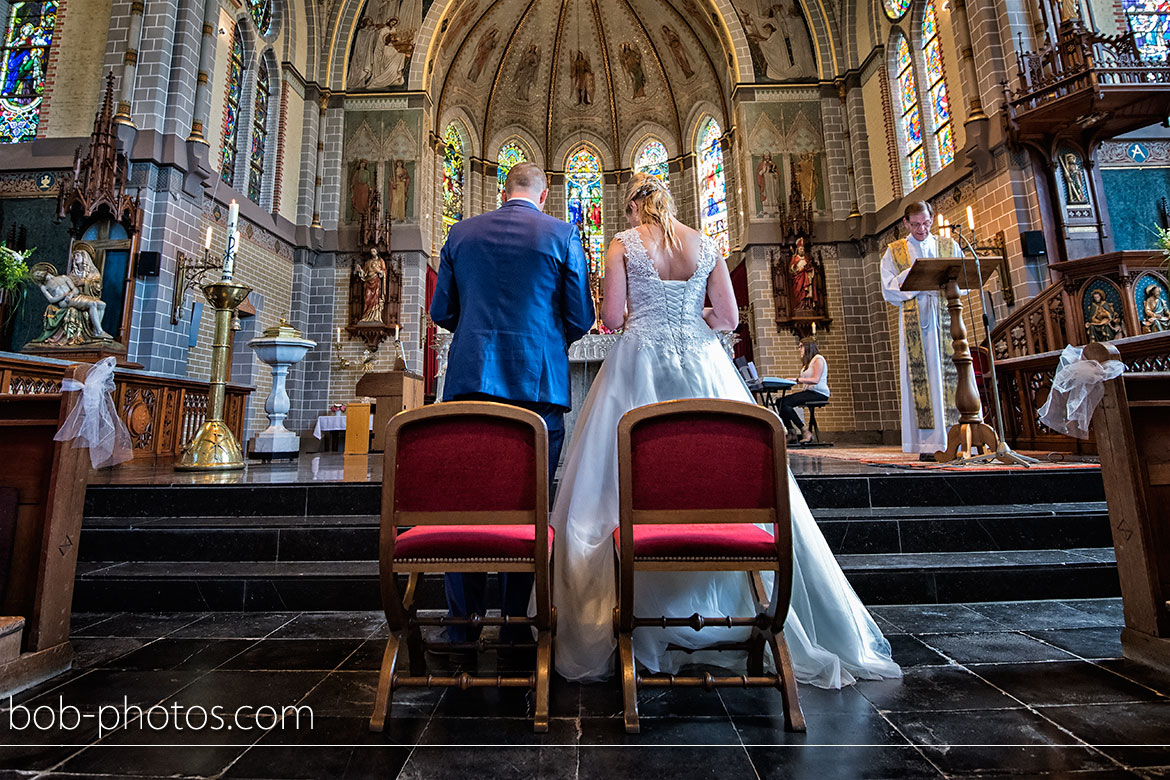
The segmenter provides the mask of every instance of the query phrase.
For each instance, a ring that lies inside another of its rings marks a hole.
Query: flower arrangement
[[[330,413],[335,414],[343,414],[346,410],[346,404],[334,403],[329,408]]]
[[[1170,266],[1170,229],[1159,226],[1152,228],[1152,232],[1156,235],[1156,248],[1162,252],[1163,256],[1163,266]]]
[[[0,290],[8,292],[16,292],[22,289],[23,285],[30,280],[30,271],[27,262],[28,256],[32,254],[33,250],[28,250],[22,253],[8,247],[0,242]]]

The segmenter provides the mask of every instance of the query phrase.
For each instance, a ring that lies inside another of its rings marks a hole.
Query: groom
[[[486,400],[510,404],[534,411],[544,419],[548,430],[550,486],[564,440],[564,414],[570,407],[568,346],[590,330],[595,321],[585,258],[576,227],[542,213],[549,190],[544,172],[531,161],[516,164],[507,175],[500,208],[453,224],[442,251],[430,316],[437,324],[453,332],[442,400]],[[446,574],[446,594],[451,616],[485,614],[485,574]],[[532,574],[499,574],[504,615],[526,616],[532,584]],[[464,626],[449,626],[446,635],[451,642],[475,640]]]

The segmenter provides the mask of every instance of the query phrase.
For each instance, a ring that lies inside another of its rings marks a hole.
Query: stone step
[[[81,611],[107,610],[112,603],[134,611],[372,610],[381,608],[375,561],[298,562],[191,562],[79,563],[73,609]],[[1115,597],[1120,593],[1112,547],[1080,549],[945,553],[901,553],[838,556],[843,570],[865,604],[947,603],[977,601]],[[440,609],[445,605],[441,576],[424,576],[417,598],[419,608]]]
[[[377,554],[378,518],[373,515],[334,515],[309,517],[277,517],[143,518],[89,517],[85,520],[79,550],[82,561],[314,561],[371,559]],[[884,509],[816,509],[814,514],[834,554],[865,554],[1008,550],[1063,549],[1069,547],[1102,547],[1112,544],[1104,501],[1041,505],[990,505],[953,508],[927,507],[895,507]]]

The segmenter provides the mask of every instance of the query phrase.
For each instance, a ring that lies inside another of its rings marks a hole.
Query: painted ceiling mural
[[[426,13],[434,0],[368,0],[359,17],[351,48],[345,87],[351,91],[384,91],[405,89],[410,65]]]
[[[733,0],[748,40],[758,81],[765,82],[815,79],[817,75],[816,61],[808,26],[798,3],[794,0]]]

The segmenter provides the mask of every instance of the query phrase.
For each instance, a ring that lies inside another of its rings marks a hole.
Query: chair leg
[[[379,733],[383,732],[391,711],[393,690],[393,676],[398,654],[400,643],[398,636],[392,633],[389,637],[384,651],[375,700],[374,709],[370,719],[369,731]]]
[[[534,717],[534,733],[547,733],[549,726],[549,709],[552,654],[552,641],[551,632],[546,629],[539,632],[537,641],[535,706]]]
[[[768,642],[776,665],[777,681],[777,687],[781,692],[785,718],[785,727],[787,731],[798,732],[806,732],[806,727],[804,717],[800,706],[797,688],[788,647],[783,633],[775,633],[768,636]]]
[[[637,694],[636,673],[631,634],[622,632],[618,639],[619,652],[622,670],[622,681],[625,729],[628,734],[635,734],[640,732],[639,717],[637,707]]]
[[[756,676],[762,676],[763,672],[763,664],[764,650],[766,642],[763,632],[756,628],[753,628],[749,642],[747,658],[747,671],[749,675]]]

